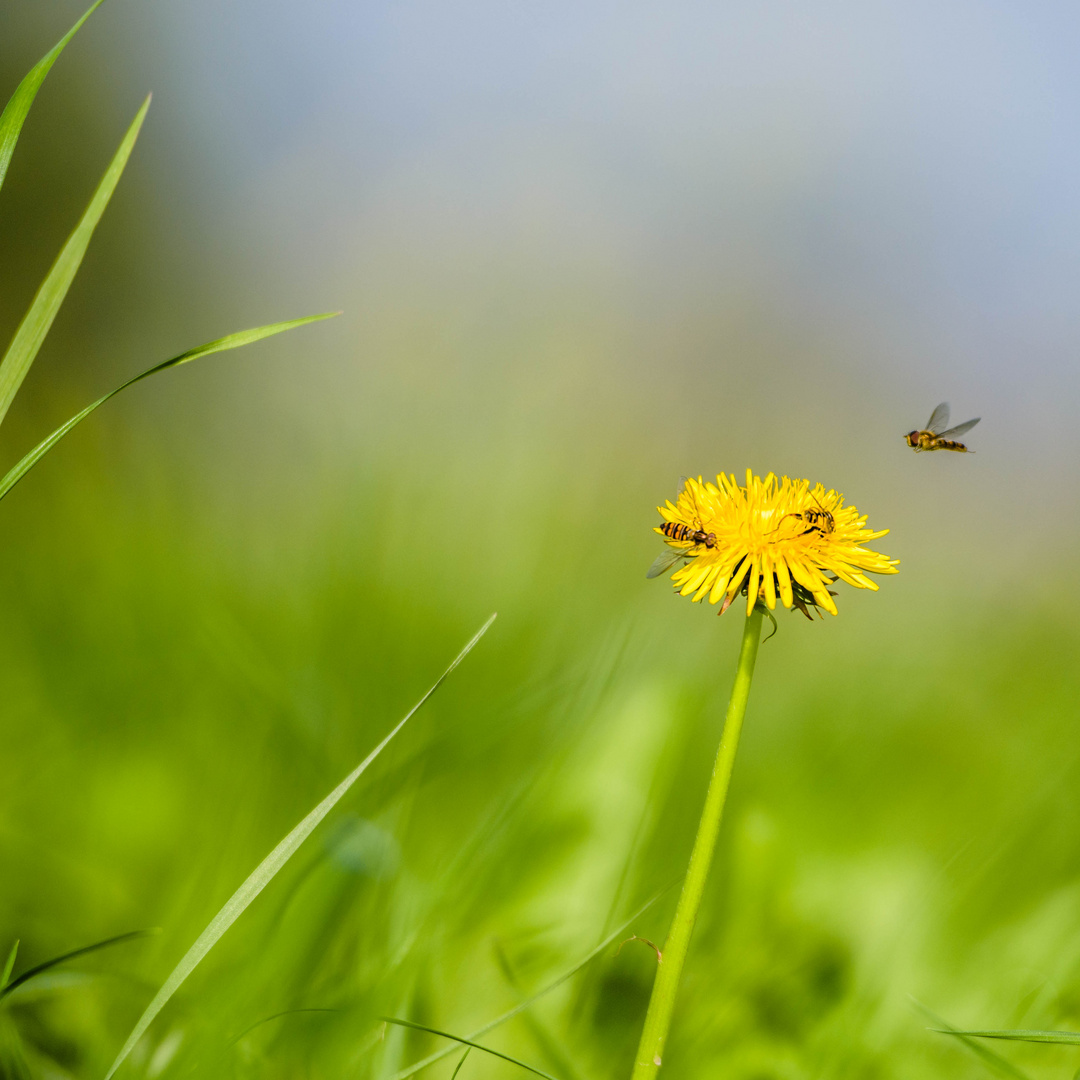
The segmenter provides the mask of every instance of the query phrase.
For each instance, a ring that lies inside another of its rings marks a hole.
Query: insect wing
[[[678,563],[691,557],[685,550],[671,549],[661,553],[654,561],[647,572],[646,577],[651,579],[662,575]]]
[[[681,476],[674,498],[671,502],[677,507],[681,497],[687,489],[688,479],[686,476]]]
[[[977,417],[938,434],[937,437],[944,439],[954,439],[964,434],[976,425],[981,418]]]
[[[928,421],[925,430],[929,431],[935,435],[939,435],[947,426],[949,422],[950,412],[950,408],[948,402],[942,402],[935,408]]]

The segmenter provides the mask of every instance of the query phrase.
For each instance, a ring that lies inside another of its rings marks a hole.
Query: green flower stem
[[[746,619],[737,670],[715,763],[687,872],[673,922],[662,952],[631,1080],[652,1080],[659,1070],[672,1018],[680,978],[714,852],[728,790],[760,641],[762,610],[758,605]]]

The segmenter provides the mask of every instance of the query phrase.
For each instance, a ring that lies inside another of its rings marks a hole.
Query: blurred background
[[[1076,199],[1080,12],[1056,3],[499,4],[108,0],[67,49],[38,95],[0,197],[0,340],[7,342],[147,91],[155,97],[139,144],[68,299],[0,435],[8,463],[93,397],[146,366],[235,329],[340,307],[342,317],[142,383],[82,427],[0,506],[0,761],[0,954],[21,938],[17,970],[124,930],[159,926],[162,933],[73,963],[13,994],[0,1014],[0,1064],[5,1076],[101,1076],[157,985],[256,862],[409,708],[491,610],[501,616],[485,640],[183,988],[126,1067],[129,1075],[392,1077],[446,1040],[379,1027],[387,1013],[466,1035],[574,965],[684,870],[733,673],[741,618],[679,600],[643,573],[660,549],[655,510],[685,475],[776,471],[835,487],[889,535],[874,546],[903,561],[879,593],[842,591],[839,617],[812,625],[786,612],[762,653],[720,851],[692,951],[664,1075],[747,1079],[1073,1076],[1080,1050],[997,1044],[1006,1066],[930,1032],[918,1001],[957,1027],[1080,1027],[1080,834],[1077,601],[1080,208]],[[486,1041],[565,1080],[627,1077],[657,960],[646,944],[615,948]],[[0,9],[0,98],[77,19],[84,0],[7,0]],[[981,414],[968,455],[913,455],[900,440],[945,398],[956,422]],[[622,933],[662,941],[677,891],[670,890]],[[460,1080],[517,1071],[474,1051]],[[450,1078],[457,1052],[422,1074]]]

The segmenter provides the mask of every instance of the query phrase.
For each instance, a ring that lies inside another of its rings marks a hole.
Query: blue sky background
[[[347,312],[333,329],[305,343],[302,380],[288,348],[205,377],[233,423],[288,432],[306,447],[353,445],[417,473],[433,473],[451,459],[507,483],[526,459],[603,484],[622,468],[641,477],[624,494],[649,506],[683,472],[772,469],[824,479],[879,516],[909,518],[909,542],[947,533],[976,558],[977,572],[1015,563],[1021,543],[1054,560],[1072,548],[1080,467],[1077,282],[1080,265],[1076,132],[1080,12],[1066,4],[792,3],[494,4],[108,0],[53,78],[86,85],[103,114],[85,152],[105,158],[145,89],[156,92],[149,125],[128,183],[154,193],[137,207],[155,249],[141,286],[158,297],[129,333],[165,326],[181,347],[234,325],[335,306]],[[946,397],[957,421],[981,413],[970,458],[905,454],[899,437]],[[79,4],[9,0],[0,31],[31,59],[77,14]],[[133,365],[103,358],[126,331],[98,339],[99,364]],[[183,280],[182,304],[163,299]]]

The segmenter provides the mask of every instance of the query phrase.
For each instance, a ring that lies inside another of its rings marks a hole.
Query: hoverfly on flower
[[[677,547],[661,553],[654,561],[647,572],[646,577],[650,579],[661,575],[680,561],[694,557],[698,553],[694,549],[703,545],[706,550],[714,547],[716,543],[715,533],[705,531],[701,524],[701,516],[696,505],[696,495],[691,491],[695,512],[692,525],[676,520],[668,520],[658,529],[671,544],[689,544],[689,547]],[[676,498],[681,498],[687,487],[687,477],[682,477]]]
[[[787,518],[793,518],[803,521],[807,527],[796,536],[803,536],[816,531],[823,536],[835,531],[835,519],[831,511],[824,507],[813,492],[809,492],[810,496],[817,505],[800,511],[793,511],[784,515],[775,531],[779,531],[780,527]]]
[[[948,403],[942,402],[933,411],[925,429],[916,429],[903,436],[908,445],[917,452],[925,451],[946,450],[957,452],[972,453],[965,444],[956,440],[972,428],[982,419],[978,417],[948,429],[950,410]]]

